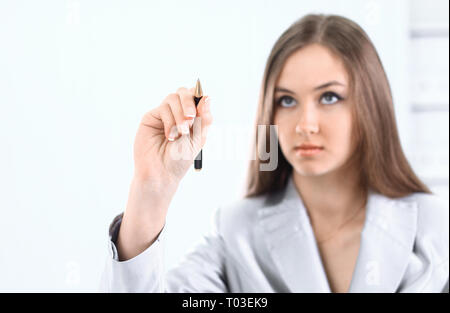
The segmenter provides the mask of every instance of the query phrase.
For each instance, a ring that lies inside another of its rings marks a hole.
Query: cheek
[[[275,126],[276,124],[279,143],[282,148],[289,141],[292,136],[292,134],[291,134],[295,128],[295,121],[293,121],[283,112],[284,113],[276,114],[274,116],[274,124]]]
[[[340,155],[345,154],[345,155],[351,153],[352,145],[352,119],[351,115],[347,113],[335,117],[324,125],[325,129],[323,130],[327,137],[327,142],[331,145],[333,150]]]

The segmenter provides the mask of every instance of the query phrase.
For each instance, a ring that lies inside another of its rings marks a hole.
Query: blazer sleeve
[[[165,235],[167,231],[167,223],[163,228],[154,243],[140,254],[129,260],[119,262],[117,251],[115,246],[123,214],[118,215],[111,224],[109,231],[109,255],[107,259],[101,280],[100,291],[105,292],[199,292],[228,292],[225,274],[225,266],[224,257],[225,253],[223,240],[219,230],[220,210],[216,209],[213,215],[211,231],[202,237],[201,241],[182,258],[175,267],[166,272],[164,265],[164,251]]]

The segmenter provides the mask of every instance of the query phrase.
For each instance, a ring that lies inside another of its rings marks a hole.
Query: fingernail
[[[180,127],[182,134],[189,134],[189,126],[188,121],[184,121],[180,126]]]
[[[170,141],[174,141],[175,137],[177,136],[178,132],[176,127],[172,127],[171,131],[170,132],[168,140]]]
[[[189,120],[188,121],[190,127],[193,125],[195,118],[193,118]]]
[[[189,117],[195,117],[196,113],[196,110],[194,108],[190,107],[188,108],[187,108],[186,112],[186,116]]]

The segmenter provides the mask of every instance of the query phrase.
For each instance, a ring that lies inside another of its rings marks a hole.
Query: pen
[[[197,106],[203,96],[201,85],[199,79],[198,79],[196,84],[194,96],[194,101],[197,108]],[[201,149],[197,156],[194,160],[194,168],[196,171],[200,171],[202,168],[202,151]]]

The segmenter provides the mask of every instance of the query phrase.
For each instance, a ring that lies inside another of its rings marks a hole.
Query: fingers
[[[202,126],[204,127],[208,127],[212,124],[213,118],[210,109],[211,98],[208,96],[204,96],[206,97],[202,97],[202,98],[198,105],[199,116],[202,118]]]
[[[184,135],[188,135],[190,132],[190,128],[194,122],[194,118],[197,114],[197,109],[193,98],[194,90],[193,88],[189,89],[182,87],[178,88],[177,92],[169,95],[166,99],[169,104],[178,129],[179,134]]]
[[[168,140],[173,141],[178,136],[178,132],[176,127],[176,123],[168,103],[162,103],[161,105],[154,109],[148,112],[142,117],[141,121],[141,125],[145,126],[154,132],[158,133],[162,131],[164,132],[165,136]]]
[[[166,104],[161,105],[159,112],[162,121],[164,126],[164,132],[166,137],[169,141],[173,141],[177,138],[179,134],[175,119],[170,106],[168,103],[164,103]]]
[[[203,146],[206,136],[206,130],[212,122],[212,116],[209,109],[208,96],[203,96],[196,107],[193,96],[196,88],[187,89],[183,87],[178,89],[176,93],[169,94],[157,109],[153,110],[146,114],[145,123],[148,126],[159,124],[155,121],[160,120],[159,125],[163,124],[164,133],[168,141],[175,141],[180,135],[190,135],[190,127],[197,122],[197,131],[200,135],[197,140],[197,146]],[[151,120],[156,122],[147,122]],[[194,128],[193,132],[197,132]]]
[[[193,96],[194,94],[194,88],[189,89],[189,90],[183,87],[182,87],[178,89],[176,93],[179,95],[183,112],[184,116],[191,119],[195,117],[197,113],[196,107]]]
[[[184,113],[179,95],[177,94],[171,94],[166,98],[167,100],[169,105],[177,126],[179,134],[184,135],[189,134],[189,125],[188,121],[185,116]]]

